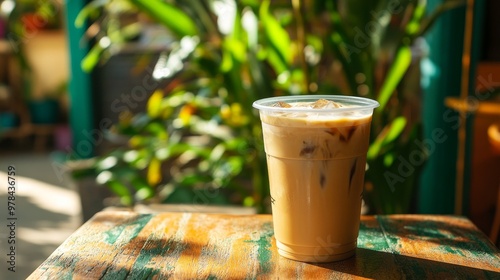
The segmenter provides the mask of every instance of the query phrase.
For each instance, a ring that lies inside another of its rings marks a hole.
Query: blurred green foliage
[[[23,85],[23,97],[27,100],[32,100],[32,89],[33,71],[26,53],[26,43],[36,36],[39,31],[45,29],[55,29],[61,27],[61,20],[60,16],[61,4],[55,0],[1,0],[0,17],[6,16],[7,22],[7,29],[6,40],[9,44],[18,63],[20,70],[21,78]],[[57,98],[50,92],[48,97]],[[60,89],[54,89],[57,93],[61,93]]]
[[[82,67],[88,71],[111,55],[114,50],[140,35],[141,21],[125,21],[123,15],[140,14],[169,31],[173,40],[158,61],[153,76],[169,83],[151,94],[146,111],[136,116],[124,111],[111,133],[125,137],[127,144],[99,158],[93,168],[99,182],[107,185],[128,205],[138,202],[229,203],[255,207],[261,212],[269,212],[269,192],[266,162],[262,140],[260,121],[251,103],[260,98],[281,95],[316,94],[339,94],[358,95],[378,100],[381,105],[374,113],[366,179],[365,197],[374,213],[400,213],[408,211],[419,166],[409,175],[400,173],[398,158],[405,158],[416,149],[414,140],[418,138],[419,119],[404,112],[416,97],[401,94],[402,81],[412,62],[412,46],[443,11],[461,5],[463,1],[444,1],[442,7],[426,16],[426,0],[331,1],[313,0],[308,1],[200,0],[95,0],[82,10],[76,24],[81,26],[90,21],[90,38],[94,43],[88,55],[82,62]],[[412,91],[418,95],[418,88]]]

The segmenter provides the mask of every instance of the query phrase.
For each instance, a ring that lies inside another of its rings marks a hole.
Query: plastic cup
[[[274,230],[279,255],[290,259],[307,262],[330,262],[345,259],[353,255],[357,245],[366,161],[373,109],[379,106],[378,102],[370,99],[350,96],[324,95],[304,95],[300,96],[285,96],[262,99],[254,102],[252,106],[259,110],[262,124],[265,152],[267,156]],[[299,102],[302,106],[320,99],[333,101],[343,106],[333,109],[331,104],[324,108],[295,107]],[[290,104],[292,108],[284,108],[282,104]]]

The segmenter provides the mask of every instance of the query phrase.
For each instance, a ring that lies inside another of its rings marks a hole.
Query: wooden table
[[[186,213],[141,214],[123,211],[105,211],[97,214],[66,240],[28,279],[256,279],[270,278],[291,279],[348,279],[361,277],[383,279],[500,279],[500,252],[469,220],[464,217],[416,215],[367,216],[362,218],[356,256],[346,260],[332,263],[305,263],[289,260],[278,255],[273,234],[271,215],[237,215]]]

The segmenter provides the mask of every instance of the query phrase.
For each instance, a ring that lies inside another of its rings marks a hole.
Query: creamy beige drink
[[[271,191],[274,228],[279,254],[285,257],[305,262],[326,262],[344,259],[354,254],[358,232],[367,151],[369,142],[370,125],[373,108],[379,104],[369,99],[343,96],[292,96],[275,99],[266,99],[255,102],[254,106],[260,110]]]

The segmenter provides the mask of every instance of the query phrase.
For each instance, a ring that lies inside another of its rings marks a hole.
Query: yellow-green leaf
[[[164,141],[168,139],[168,133],[167,133],[165,125],[161,123],[157,122],[152,122],[147,125],[145,129],[151,133],[157,138]]]
[[[83,71],[88,72],[90,72],[100,60],[101,53],[105,50],[104,49],[100,44],[95,44],[86,56],[82,59],[81,63],[81,67]]]
[[[378,97],[378,101],[381,105],[375,110],[383,111],[387,103],[410,65],[411,61],[411,51],[410,47],[406,45],[402,45],[399,49],[393,62],[383,83]]]
[[[147,103],[147,113],[149,117],[154,118],[158,117],[161,113],[162,102],[163,96],[163,92],[160,90],[156,90],[150,97]]]
[[[153,157],[148,168],[147,175],[147,180],[149,185],[154,186],[161,182],[162,177],[161,172],[161,162],[158,158]]]
[[[373,159],[377,157],[386,145],[390,144],[398,138],[401,134],[406,126],[407,121],[405,117],[400,116],[394,119],[390,124],[385,127],[375,140],[370,146],[367,155],[367,159]]]

